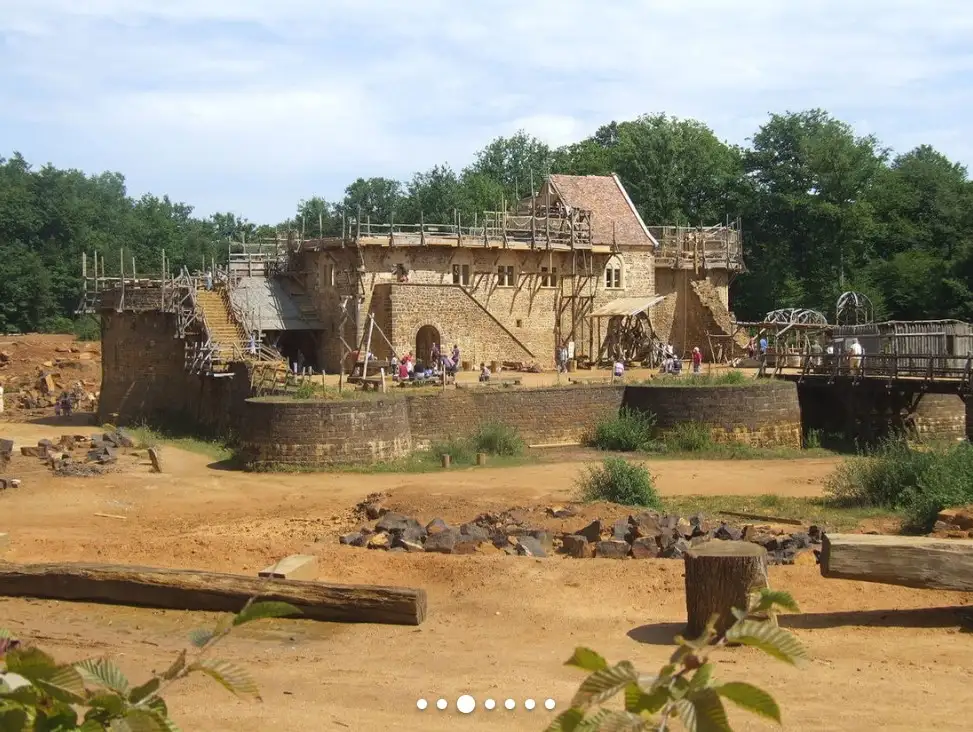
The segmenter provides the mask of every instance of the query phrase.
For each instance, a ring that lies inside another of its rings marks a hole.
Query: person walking
[[[701,366],[702,360],[702,355],[699,347],[694,347],[692,354],[692,368],[694,374],[699,374]]]

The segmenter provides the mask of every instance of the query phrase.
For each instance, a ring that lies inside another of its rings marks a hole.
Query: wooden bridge
[[[800,384],[835,385],[883,384],[889,388],[945,394],[957,394],[965,401],[973,389],[973,355],[965,357],[907,354],[902,355],[884,354],[854,356],[813,353],[775,353],[771,351],[768,355],[768,361],[772,359],[775,365],[761,367],[762,374],[796,382]]]

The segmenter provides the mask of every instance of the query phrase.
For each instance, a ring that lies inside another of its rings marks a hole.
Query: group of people
[[[395,355],[391,358],[390,363],[394,380],[401,382],[439,377],[445,374],[448,380],[453,380],[460,364],[460,349],[455,343],[450,354],[441,353],[439,343],[434,343],[430,350],[429,358],[426,363],[418,362],[411,350],[400,358]]]
[[[682,369],[682,361],[677,355],[672,345],[668,343],[663,344],[659,344],[658,360],[661,364],[659,373],[676,375],[680,374]],[[694,347],[691,354],[692,372],[696,374],[700,373],[703,358],[700,347]]]

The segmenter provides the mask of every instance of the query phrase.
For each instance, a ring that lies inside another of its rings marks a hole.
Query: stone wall
[[[409,397],[409,420],[416,447],[472,432],[481,423],[501,422],[516,428],[529,444],[580,442],[584,432],[602,418],[617,414],[622,402],[624,388],[620,386],[578,386],[520,389],[511,388],[458,390],[437,396]]]
[[[332,402],[303,401],[275,398],[257,398],[246,401],[243,428],[240,438],[239,456],[250,469],[260,469],[291,466],[323,466],[345,464],[365,464],[402,457],[412,449],[408,415],[408,399],[361,400]]]
[[[693,388],[681,387],[583,386],[536,389],[510,389],[456,390],[437,395],[397,396],[385,399],[330,402],[258,398],[246,400],[241,439],[243,461],[252,468],[297,464],[313,467],[391,460],[438,441],[470,434],[481,423],[500,422],[516,428],[529,445],[579,442],[586,431],[603,418],[616,415],[622,405],[656,414],[660,428],[667,429],[690,420],[710,425],[717,440],[743,442],[759,446],[801,446],[800,416],[795,385],[783,383],[765,386]]]
[[[766,384],[743,386],[686,387],[636,386],[626,387],[623,404],[627,408],[654,414],[660,429],[670,429],[682,423],[695,422],[709,425],[716,440],[740,442],[758,446],[801,446],[801,416],[796,385],[788,382],[770,382]]]
[[[245,412],[241,425],[241,459],[251,468],[298,464],[314,467],[347,464],[363,464],[396,458],[434,442],[469,435],[482,423],[501,422],[516,428],[528,444],[579,442],[586,429],[603,417],[616,414],[621,404],[623,388],[578,386],[546,389],[511,389],[457,390],[435,395],[396,396],[388,399],[343,401],[301,401],[267,398],[248,399],[245,403]]]
[[[535,361],[543,366],[553,366],[557,325],[565,339],[571,331],[571,307],[565,307],[559,318],[558,298],[573,294],[571,273],[583,266],[571,252],[521,249],[490,250],[473,247],[452,248],[430,247],[368,247],[361,254],[353,248],[304,252],[305,288],[324,325],[319,355],[327,370],[336,371],[340,357],[340,301],[348,296],[352,314],[342,334],[349,344],[357,344],[367,325],[367,314],[374,309],[377,322],[399,352],[415,351],[418,328],[436,324],[442,343],[458,344],[467,361],[516,360]],[[649,297],[655,294],[655,267],[651,248],[627,248],[614,256],[604,251],[591,256],[591,279],[578,294],[593,294],[595,308],[617,298]],[[577,354],[588,352],[590,343],[589,321],[581,314],[574,325]],[[621,288],[605,288],[605,269],[609,261],[622,263]],[[459,293],[452,276],[453,266],[466,267],[470,277]],[[509,286],[498,279],[498,267],[513,267],[513,280]],[[394,271],[399,264],[408,271],[408,284],[398,282]],[[373,350],[380,358],[387,347],[383,338]],[[547,279],[543,270],[557,269],[556,279]],[[358,292],[358,271],[362,274],[362,292]]]
[[[244,402],[250,393],[250,380],[244,366],[239,366],[232,377],[215,378],[187,373],[185,368],[184,341],[175,337],[177,331],[175,315],[147,309],[159,305],[148,293],[142,312],[102,310],[102,383],[98,409],[99,421],[125,425],[141,422],[182,427],[203,433],[227,435],[233,433],[240,419]],[[126,307],[138,306],[134,293],[126,293]]]
[[[967,433],[967,411],[968,407],[958,395],[942,394],[927,394],[923,395],[916,409],[915,420],[916,428],[921,438],[949,440],[962,439]]]

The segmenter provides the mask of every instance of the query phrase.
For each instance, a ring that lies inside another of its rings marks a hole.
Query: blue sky
[[[164,193],[195,206],[200,215],[229,210],[257,222],[275,223],[293,214],[299,199],[319,195],[334,201],[357,176],[385,175],[403,179],[443,161],[461,169],[489,139],[523,129],[554,145],[578,140],[609,120],[659,112],[700,119],[730,142],[745,142],[769,112],[822,107],[901,152],[926,142],[966,165],[973,160],[973,4],[957,0],[819,0],[813,3],[778,0],[483,0],[467,3],[419,0],[0,0],[0,157],[19,149],[32,163],[124,172],[131,194]]]

